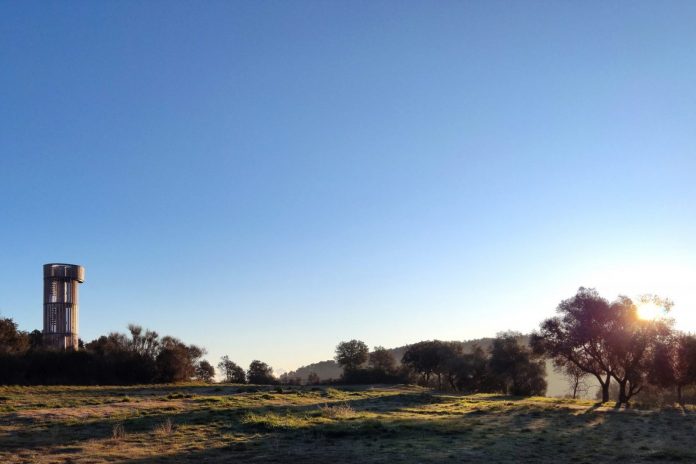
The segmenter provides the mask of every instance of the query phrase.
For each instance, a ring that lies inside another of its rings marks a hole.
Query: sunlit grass
[[[564,461],[597,462],[619,459],[629,462],[671,460],[696,461],[696,454],[689,445],[696,423],[693,415],[674,408],[620,411],[588,401],[539,397],[518,398],[487,394],[475,395],[436,394],[418,387],[378,388],[303,388],[190,384],[128,387],[0,387],[0,462],[129,462],[133,463],[160,462],[331,462],[335,464],[361,462],[443,462],[447,461],[558,462],[559,452]]]

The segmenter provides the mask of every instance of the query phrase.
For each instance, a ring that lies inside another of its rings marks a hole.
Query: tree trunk
[[[577,391],[579,386],[579,381],[580,377],[576,375],[574,378],[573,390],[572,397],[574,399],[576,399],[577,395]]]
[[[625,398],[625,402],[627,409],[630,405],[630,402],[631,398],[639,393],[643,389],[643,385],[637,386],[632,382],[628,382],[629,387]]]
[[[611,378],[609,374],[608,374],[606,379],[607,380],[603,381],[600,375],[595,376],[597,377],[600,383],[602,391],[602,403],[605,403],[609,401],[609,388],[611,380]]]
[[[627,380],[623,380],[618,382],[619,386],[619,396],[618,400],[616,404],[616,408],[620,408],[622,404],[628,404],[628,397],[626,393],[626,386]]]
[[[448,377],[448,381],[452,390],[453,391],[457,391],[456,385],[455,384],[455,380],[454,376],[450,375]]]
[[[680,405],[680,406],[684,407],[684,402],[683,397],[682,386],[683,385],[679,384],[677,386],[677,394],[678,402]]]

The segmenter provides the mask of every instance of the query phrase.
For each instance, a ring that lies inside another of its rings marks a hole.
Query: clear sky
[[[331,357],[338,341],[354,338],[389,347],[427,339],[470,339],[509,329],[530,331],[581,285],[596,287],[608,297],[653,292],[675,299],[678,327],[696,332],[696,3],[688,1],[380,2],[213,2],[35,2],[0,1],[0,309],[26,330],[41,328],[42,264],[52,261],[84,264],[87,282],[81,288],[80,338],[89,340],[134,322],[206,347],[214,364],[223,353],[244,366],[257,357],[281,371]]]

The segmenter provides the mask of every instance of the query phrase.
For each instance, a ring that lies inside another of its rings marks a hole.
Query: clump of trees
[[[447,342],[436,340],[419,342],[409,346],[404,353],[399,366],[390,351],[378,346],[371,353],[363,342],[356,340],[341,343],[337,346],[335,359],[344,369],[342,381],[346,383],[398,383],[415,381],[427,386],[466,392],[497,392],[516,395],[539,395],[544,393],[546,389],[544,362],[532,353],[529,348],[519,343],[520,334],[511,332],[501,334],[494,340],[488,353],[476,345],[471,352],[464,352],[463,344],[459,342]]]
[[[464,392],[496,392],[522,396],[543,395],[546,389],[545,368],[543,360],[534,355],[529,348],[519,343],[522,334],[511,332],[498,334],[487,353],[480,346],[475,346],[471,352],[465,353],[461,342],[445,342],[437,340],[420,342],[409,346],[403,356],[402,362],[420,376],[421,384],[430,385],[434,380],[439,389],[447,388]]]
[[[273,374],[273,369],[267,363],[257,360],[253,360],[250,364],[248,369],[245,373],[244,369],[231,360],[227,355],[224,355],[218,365],[218,369],[222,375],[222,382],[244,384],[274,385],[280,382]]]
[[[392,384],[407,381],[408,373],[398,367],[396,360],[390,351],[380,346],[376,347],[371,353],[365,343],[356,339],[337,344],[334,360],[343,368],[342,383],[355,384],[381,383]]]
[[[163,383],[184,381],[194,379],[209,381],[214,377],[214,368],[201,358],[206,354],[204,349],[195,345],[188,345],[175,337],[167,336],[160,337],[158,333],[133,324],[128,326],[129,334],[113,332],[88,343],[76,351],[61,351],[44,349],[41,342],[41,332],[28,333],[18,330],[17,325],[10,319],[0,319],[0,383],[7,384],[112,384]]]
[[[628,406],[632,398],[639,393],[648,385],[676,389],[678,401],[683,403],[682,389],[696,383],[696,342],[693,336],[679,333],[673,330],[673,321],[666,317],[672,306],[672,302],[652,295],[643,296],[637,303],[626,297],[622,296],[611,302],[600,296],[596,290],[581,287],[574,296],[561,302],[557,308],[557,315],[542,322],[539,330],[532,335],[531,343],[535,353],[550,357],[557,368],[572,376],[588,375],[594,377],[600,385],[602,402],[609,401],[610,387],[614,381],[618,388],[617,407]],[[638,304],[657,305],[663,309],[663,317],[652,319],[641,319],[638,313]]]

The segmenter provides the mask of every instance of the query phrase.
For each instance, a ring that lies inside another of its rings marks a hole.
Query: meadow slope
[[[287,388],[195,384],[133,387],[0,387],[0,463],[67,463],[122,462],[126,463],[225,462],[315,462],[348,463],[525,462],[546,463],[567,462],[586,463],[609,462],[696,462],[696,453],[690,441],[696,432],[696,413],[675,408],[617,410],[588,401],[538,397],[521,399],[495,395],[459,395],[443,394],[412,386],[341,389],[297,387]]]

